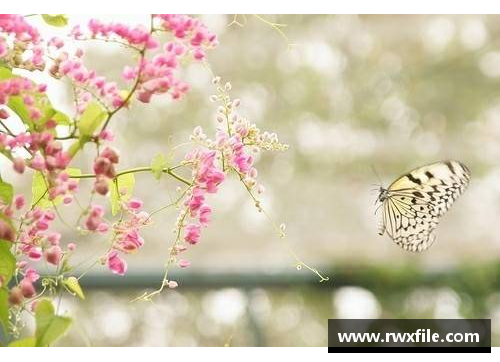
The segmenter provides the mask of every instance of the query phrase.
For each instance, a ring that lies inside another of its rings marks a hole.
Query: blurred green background
[[[215,211],[212,224],[203,234],[202,241],[185,255],[193,264],[188,271],[174,271],[180,288],[165,292],[153,303],[129,303],[132,299],[160,282],[177,210],[161,213],[144,233],[146,244],[138,254],[127,257],[129,275],[119,278],[99,268],[82,281],[88,298],[83,302],[64,297],[61,307],[76,316],[76,324],[59,345],[233,346],[327,346],[327,318],[492,318],[493,344],[500,346],[500,237],[497,224],[500,216],[500,20],[499,16],[313,16],[309,15],[265,16],[267,20],[288,25],[283,29],[288,40],[259,18],[253,16],[237,17],[243,26],[231,25],[233,15],[200,16],[219,37],[220,45],[207,56],[213,72],[233,84],[232,97],[242,99],[241,113],[263,129],[276,132],[291,149],[281,154],[262,154],[258,161],[259,179],[267,189],[262,204],[277,223],[287,223],[287,242],[304,261],[327,273],[331,280],[322,284],[306,270],[296,271],[293,258],[273,231],[268,219],[257,212],[241,184],[234,179],[223,184],[220,194],[209,200]],[[412,168],[447,158],[462,160],[473,172],[470,187],[441,221],[435,246],[420,255],[403,251],[388,238],[377,236],[380,215],[374,215],[376,194],[370,192],[378,181],[374,168],[385,185]],[[193,89],[181,102],[157,97],[150,105],[135,104],[130,112],[121,112],[112,125],[122,157],[121,168],[146,165],[157,152],[166,151],[168,136],[174,135],[174,143],[183,143],[195,125],[201,124],[207,133],[214,130],[216,109],[208,98],[214,91],[209,72],[200,64],[186,66],[182,74]],[[118,46],[94,42],[84,44],[89,65],[109,77],[118,78],[130,55]],[[160,184],[149,175],[139,175],[136,193],[151,211],[168,203],[176,184],[163,179]],[[106,250],[105,241],[83,237],[78,243],[81,261]],[[107,16],[97,18],[135,23],[148,21],[146,16]],[[52,95],[62,105],[70,103],[70,92]],[[89,169],[93,158],[83,155],[77,161],[83,169]],[[69,16],[74,24],[86,21],[86,16]]]

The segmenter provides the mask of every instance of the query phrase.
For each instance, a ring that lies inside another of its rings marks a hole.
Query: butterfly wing
[[[420,167],[399,178],[388,187],[388,196],[384,202],[383,229],[396,243],[406,250],[418,252],[425,250],[436,240],[435,231],[439,221],[439,217],[446,213],[454,202],[464,191],[470,180],[470,172],[466,166],[457,161],[443,161]]]

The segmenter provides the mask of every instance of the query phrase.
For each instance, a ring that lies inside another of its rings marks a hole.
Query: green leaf
[[[20,96],[10,96],[9,99],[8,104],[7,104],[10,109],[15,112],[18,116],[23,122],[28,124],[30,127],[34,124],[33,123],[32,119],[30,118],[28,109]]]
[[[49,119],[53,119],[57,124],[64,125],[69,125],[71,121],[69,117],[63,113],[53,108],[50,101],[45,93],[35,93],[34,96],[35,106],[41,113],[41,117],[35,120],[31,118],[29,109],[25,104],[21,96],[10,96],[7,105],[31,130],[36,129],[37,126],[43,126]]]
[[[16,267],[16,260],[10,250],[12,245],[12,243],[6,240],[0,239],[0,276],[2,279],[2,285],[6,285],[11,279]]]
[[[34,337],[29,337],[21,339],[12,342],[7,346],[11,347],[36,347],[36,338]]]
[[[45,22],[49,25],[56,27],[63,27],[67,25],[68,23],[68,18],[66,15],[62,14],[57,14],[53,15],[47,14],[42,14],[42,17]]]
[[[48,200],[48,192],[46,182],[43,173],[37,171],[33,174],[32,187],[32,202],[31,206],[38,206],[44,208],[52,206]]]
[[[48,208],[59,205],[62,202],[63,198],[62,196],[58,196],[53,200],[49,200],[48,196],[47,185],[44,174],[38,171],[33,174],[32,187],[32,202],[31,206],[35,205],[41,208]],[[66,173],[70,176],[74,176],[81,175],[81,170],[77,168],[67,168]]]
[[[4,335],[8,333],[9,317],[9,305],[8,298],[9,294],[6,287],[11,279],[16,267],[16,259],[12,254],[10,250],[12,243],[6,240],[0,239],[0,277],[1,281],[0,286],[0,327],[2,327],[4,331]]]
[[[13,77],[12,72],[12,71],[9,67],[2,65],[0,65],[0,80],[5,80],[9,79]]]
[[[37,303],[35,311],[36,329],[35,333],[36,341],[36,346],[49,346],[64,334],[71,324],[71,318],[55,315],[54,309],[52,304],[48,299],[43,299]]]
[[[68,289],[75,293],[76,295],[82,299],[85,299],[85,297],[82,289],[77,278],[75,277],[68,277],[64,282]]]
[[[8,205],[12,202],[13,194],[13,189],[12,185],[3,181],[1,177],[0,178],[0,201],[4,202],[3,203],[3,204]]]
[[[57,112],[50,118],[52,119],[59,125],[69,125],[71,124],[71,120],[70,117],[63,113],[59,111],[55,111]]]
[[[81,135],[86,136],[92,136],[95,131],[100,125],[106,117],[107,113],[97,102],[92,102],[88,104],[79,121],[78,126]]]
[[[30,130],[34,130],[38,126],[43,126],[49,119],[53,119],[58,125],[71,125],[71,120],[67,115],[60,111],[54,109],[48,97],[45,93],[37,93],[34,94],[35,105],[34,105],[41,113],[41,118],[36,120],[31,119],[29,109],[24,103],[22,96],[10,96],[7,105],[29,128]],[[12,74],[12,70],[7,66],[0,63],[0,80],[5,80],[13,78],[20,78]],[[34,85],[37,85],[33,82]]]
[[[9,304],[8,300],[9,294],[8,290],[6,288],[2,287],[1,289],[0,287],[0,327],[2,327],[4,332],[3,334],[6,335],[8,334],[9,314]],[[1,335],[1,330],[0,333]]]
[[[81,135],[78,140],[77,140],[69,147],[68,152],[71,158],[72,158],[84,147],[85,143],[89,142],[91,139],[91,137],[89,136]]]
[[[159,180],[163,174],[163,172],[164,168],[168,167],[167,161],[165,155],[161,153],[159,153],[152,159],[151,164],[151,169],[153,174],[155,178]]]
[[[129,173],[120,176],[110,181],[110,185],[111,193],[110,197],[112,216],[116,215],[121,208],[121,202],[126,202],[131,198],[135,184],[135,178],[133,173]]]
[[[76,141],[70,146],[68,151],[71,158],[72,158],[83,148],[85,144],[91,140],[94,133],[97,129],[103,122],[106,118],[108,114],[102,107],[99,103],[95,102],[90,102],[81,117],[78,123],[78,128],[80,132],[80,138]]]

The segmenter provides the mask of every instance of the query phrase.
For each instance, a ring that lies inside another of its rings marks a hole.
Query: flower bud
[[[177,282],[172,280],[173,281],[168,281],[167,286],[171,289],[173,289],[177,287],[178,285],[178,283]]]
[[[136,198],[132,198],[128,203],[128,206],[132,209],[136,210],[140,209],[143,205],[143,202],[140,200]]]
[[[104,196],[105,195],[108,193],[109,189],[108,181],[103,177],[98,177],[95,182],[94,185],[94,190],[99,194]]]
[[[30,259],[35,260],[40,260],[42,256],[42,255],[41,251],[39,247],[31,247],[27,255]]]
[[[0,119],[7,119],[9,117],[9,113],[4,109],[2,109],[4,108],[0,109]]]
[[[23,302],[24,298],[23,294],[20,287],[16,286],[11,289],[8,300],[11,305],[19,305]]]
[[[58,265],[60,261],[62,256],[62,252],[61,248],[57,245],[55,245],[51,247],[46,251],[45,251],[44,255],[47,262],[54,265]]]
[[[95,174],[97,175],[101,175],[106,174],[111,166],[111,161],[107,158],[103,157],[99,157],[95,160],[93,168]]]
[[[15,239],[15,235],[14,231],[11,226],[1,219],[0,220],[0,239],[1,239],[13,242]]]
[[[30,298],[36,295],[36,291],[34,285],[33,287],[33,283],[28,279],[26,278],[22,280],[19,285],[20,286],[22,295],[27,298]]]
[[[25,170],[25,161],[22,157],[18,157],[13,160],[13,167],[16,172],[20,174],[23,174]]]
[[[100,156],[108,159],[110,162],[115,164],[119,162],[119,156],[117,152],[113,149],[109,147],[107,147],[101,152]]]

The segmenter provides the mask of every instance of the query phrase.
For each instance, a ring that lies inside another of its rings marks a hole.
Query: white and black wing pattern
[[[442,161],[417,168],[397,179],[386,189],[381,189],[379,199],[383,204],[383,222],[380,234],[386,233],[400,246],[406,250],[416,252],[424,251],[433,244],[436,238],[435,230],[439,222],[439,217],[446,213],[457,198],[463,193],[470,181],[470,171],[466,166],[457,161]]]

